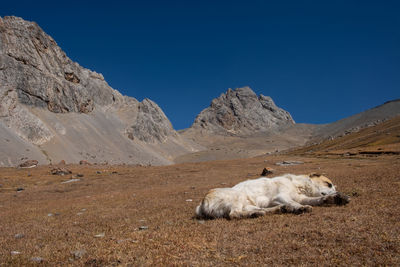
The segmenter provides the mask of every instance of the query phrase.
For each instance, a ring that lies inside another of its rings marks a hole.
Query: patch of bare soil
[[[0,265],[31,265],[40,263],[50,265],[87,265],[91,266],[114,265],[265,265],[379,265],[400,266],[400,156],[383,154],[363,158],[329,158],[298,156],[273,156],[239,160],[190,163],[160,167],[96,166],[65,165],[73,174],[63,175],[51,175],[52,166],[44,166],[30,169],[0,168]],[[315,207],[311,213],[296,215],[288,214],[267,216],[253,219],[197,221],[193,217],[195,207],[210,188],[231,186],[243,180],[258,177],[264,167],[273,167],[275,175],[286,173],[300,174],[314,172],[324,173],[333,180],[339,190],[352,196],[351,202],[347,206]],[[274,163],[286,160],[301,161],[305,163],[293,166],[278,166]]]

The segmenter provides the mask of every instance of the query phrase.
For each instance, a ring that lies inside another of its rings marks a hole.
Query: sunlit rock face
[[[276,106],[274,102],[270,97],[262,95],[258,96],[254,93],[252,89],[248,87],[233,89],[229,89],[219,97],[212,100],[211,105],[200,113],[191,128],[203,129],[215,133],[228,133],[240,135],[244,135],[272,130],[277,127],[295,123],[290,114],[286,111]]]
[[[38,151],[45,151],[45,156],[49,161],[54,157],[59,160],[54,154],[68,153],[69,160],[76,162],[83,159],[101,162],[113,160],[117,163],[131,163],[164,164],[169,163],[173,155],[159,146],[157,147],[163,154],[148,145],[173,143],[167,149],[176,153],[187,152],[187,144],[184,144],[159,106],[148,98],[139,103],[135,98],[124,96],[109,86],[102,75],[85,68],[68,58],[52,37],[48,35],[34,22],[29,22],[17,17],[2,17],[0,21],[0,125],[6,134],[16,134],[15,144],[41,146]],[[13,160],[8,157],[7,151],[0,151],[4,156],[2,162],[0,154],[0,164],[7,165]],[[53,156],[50,150],[54,150]],[[19,153],[13,154],[25,156]]]

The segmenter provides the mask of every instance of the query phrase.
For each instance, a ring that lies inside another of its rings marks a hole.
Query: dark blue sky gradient
[[[297,122],[314,123],[328,123],[354,114],[378,105],[386,101],[400,97],[400,1],[174,1],[115,1],[2,1],[0,9],[0,16],[15,15],[38,23],[47,33],[53,37],[69,57],[83,66],[101,73],[112,87],[125,94],[141,100],[146,97],[157,102],[177,129],[189,127],[198,113],[209,105],[211,100],[230,88],[249,86],[257,93],[271,96],[279,106],[289,111]]]

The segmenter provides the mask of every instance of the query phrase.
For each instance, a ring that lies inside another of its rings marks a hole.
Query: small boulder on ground
[[[37,263],[41,263],[45,260],[43,258],[39,257],[32,257],[31,260],[32,262]]]
[[[58,164],[59,165],[66,165],[66,164],[65,160],[61,160]]]
[[[304,162],[300,161],[284,161],[280,162],[277,162],[276,165],[281,166],[290,166],[304,164]]]
[[[78,164],[83,165],[93,165],[91,163],[85,160],[82,160],[78,162],[80,163]]]
[[[261,176],[266,176],[273,173],[273,169],[268,167],[264,168],[261,174]]]
[[[38,161],[36,160],[28,160],[24,162],[19,165],[20,168],[33,168],[37,166],[38,165]]]
[[[65,168],[58,167],[53,169],[52,168],[51,173],[53,175],[67,175],[72,173],[71,171]]]
[[[105,236],[105,233],[100,233],[96,235],[93,237],[100,238],[101,238]]]
[[[21,233],[17,233],[19,234],[15,234],[14,237],[17,239],[21,239],[25,237],[25,235]]]
[[[68,183],[80,181],[81,180],[77,178],[73,178],[75,179],[71,179],[66,181],[61,182],[61,184],[67,184]]]
[[[79,250],[71,252],[71,254],[74,258],[75,259],[80,259],[86,254],[86,250],[82,249],[83,250]]]

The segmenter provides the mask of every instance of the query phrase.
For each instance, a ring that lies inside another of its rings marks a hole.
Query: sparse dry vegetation
[[[0,227],[0,257],[2,265],[22,265],[37,264],[31,258],[39,257],[48,265],[141,265],[263,265],[383,265],[394,266],[400,264],[400,198],[400,157],[395,155],[375,155],[374,157],[329,159],[309,157],[272,156],[241,160],[190,163],[163,167],[95,166],[66,165],[73,175],[50,175],[51,165],[30,169],[2,168],[0,176]],[[272,215],[254,219],[229,221],[224,219],[205,221],[198,221],[193,218],[195,207],[209,188],[230,186],[245,179],[258,177],[265,166],[273,166],[276,174],[322,172],[331,177],[339,189],[352,197],[351,203],[343,207],[315,207],[312,213],[297,215]],[[275,166],[275,162],[288,159],[305,161],[301,166]],[[62,183],[78,173],[84,175],[79,182]],[[12,250],[22,254],[11,255]],[[22,192],[15,189],[23,187]]]
[[[353,133],[331,140],[316,144],[295,149],[290,154],[305,155],[309,154],[316,155],[320,155],[324,156],[329,155],[338,155],[348,153],[356,155],[360,153],[363,154],[374,153],[379,154],[383,153],[390,154],[400,154],[400,116],[399,116],[392,119],[377,125],[377,126],[365,128],[358,132]]]

